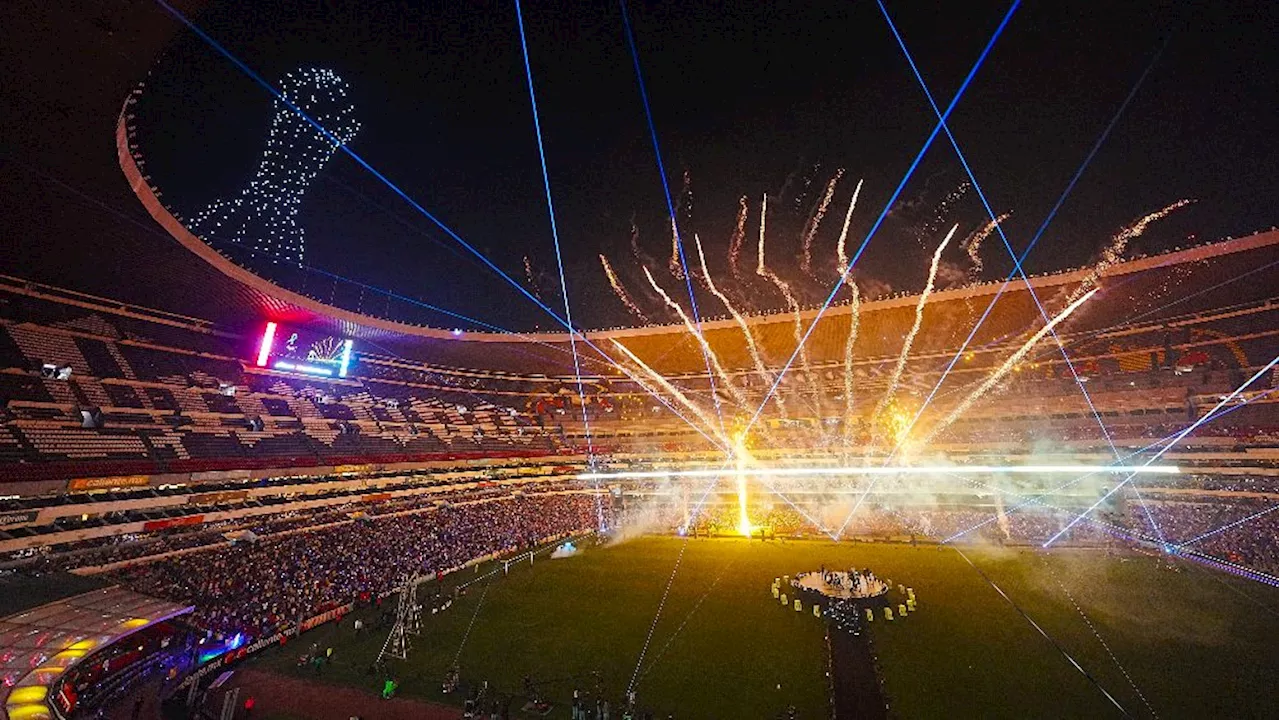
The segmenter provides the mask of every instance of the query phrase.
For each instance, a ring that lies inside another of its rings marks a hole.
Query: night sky
[[[1144,69],[1159,54],[1148,78],[1027,262],[1028,272],[1044,272],[1087,263],[1122,225],[1182,197],[1198,200],[1133,243],[1133,252],[1152,252],[1265,228],[1277,223],[1276,9],[1274,3],[1029,3],[1020,7],[949,122],[995,211],[1013,213],[1005,228],[1015,249],[1024,247]],[[717,277],[727,275],[725,254],[740,196],[752,203],[742,267],[751,274],[761,194],[770,193],[769,261],[808,304],[824,299],[835,280],[834,245],[854,184],[865,179],[849,242],[857,247],[936,121],[874,1],[790,4],[633,3],[629,8],[659,140],[691,260],[693,232],[701,236]],[[269,81],[300,65],[333,69],[350,84],[362,130],[350,147],[517,280],[527,282],[523,258],[529,256],[541,298],[558,310],[562,307],[514,9],[507,3],[334,2],[273,5],[214,1],[191,19]],[[688,299],[683,284],[666,271],[669,237],[666,204],[617,3],[530,3],[523,9],[575,322],[588,328],[635,323],[605,282],[596,254],[605,253],[652,318],[672,320],[646,290],[629,242],[633,219],[654,273],[674,297]],[[552,328],[555,323],[349,158],[336,156],[317,180],[302,208],[309,264],[513,329]],[[147,92],[138,108],[139,139],[153,180],[172,207],[190,217],[217,197],[231,195],[252,174],[271,114],[271,96],[185,29],[150,64]],[[867,288],[917,291],[923,286],[930,252],[953,222],[967,234],[987,218],[944,136],[939,135],[857,268]],[[940,105],[945,105],[1008,8],[1008,4],[898,2],[887,5]],[[800,231],[826,183],[839,168],[846,171],[814,245],[816,280],[797,268]],[[761,280],[728,288],[752,307],[783,307],[782,298]],[[1012,265],[994,237],[984,245],[985,279],[1002,278]],[[723,312],[711,297],[699,291],[705,315]],[[952,247],[946,262],[967,269],[963,252]],[[158,4],[154,23],[174,23]]]

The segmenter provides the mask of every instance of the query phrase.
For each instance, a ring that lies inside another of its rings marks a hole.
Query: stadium
[[[271,117],[266,144],[255,140],[251,169],[196,203],[182,191],[208,179],[165,145],[186,94],[190,47],[254,73],[203,28],[217,7],[96,8],[93,23],[3,10],[9,27],[60,27],[61,40],[15,66],[46,79],[22,85],[20,131],[40,150],[17,155],[3,213],[15,223],[0,282],[0,718],[429,718],[1266,717],[1275,710],[1280,464],[1277,229],[1142,245],[1192,201],[1125,206],[1125,218],[1086,259],[1030,273],[1007,239],[999,212],[926,224],[901,284],[878,283],[855,267],[867,250],[911,172],[880,213],[842,169],[815,182],[790,236],[787,192],[743,196],[712,264],[685,211],[692,193],[668,193],[670,231],[629,260],[586,251],[605,301],[630,324],[591,323],[560,263],[558,296],[506,272],[353,151],[377,125],[346,100],[355,90],[334,71],[305,64],[263,81],[255,113]],[[308,198],[338,160],[390,188],[491,271],[491,286],[463,288],[463,299],[504,290],[541,319],[508,330],[477,302],[444,307],[449,293],[410,293],[327,265]],[[101,73],[84,76],[67,47],[106,47]],[[513,16],[535,115],[538,105],[523,16]]]

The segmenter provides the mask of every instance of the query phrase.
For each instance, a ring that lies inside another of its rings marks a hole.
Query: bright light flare
[[[857,476],[864,475],[895,475],[912,476],[941,474],[956,475],[1013,474],[1095,474],[1181,475],[1181,469],[1175,465],[1072,465],[1023,465],[1019,466],[981,465],[887,466],[803,467],[739,467],[732,472],[742,478],[751,477]],[[580,473],[574,477],[580,480],[696,478],[722,477],[731,474],[722,468],[640,471],[593,472]]]
[[[752,528],[747,510],[748,499],[747,484],[747,463],[750,459],[750,454],[746,447],[745,433],[739,431],[734,438],[734,452],[739,510],[738,531],[745,537],[752,537]]]

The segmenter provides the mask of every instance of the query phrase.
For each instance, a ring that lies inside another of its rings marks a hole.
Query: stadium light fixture
[[[339,363],[338,377],[347,378],[352,351],[353,340],[347,338],[343,343],[343,348]]]
[[[332,376],[333,372],[328,368],[300,363],[295,363],[287,361],[278,361],[272,367],[275,369],[327,377]]]

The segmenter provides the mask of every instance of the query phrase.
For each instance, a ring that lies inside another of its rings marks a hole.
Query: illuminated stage
[[[884,596],[889,590],[889,585],[869,571],[858,572],[836,571],[799,573],[792,580],[792,586],[802,591],[816,592],[830,598],[845,600],[862,600]]]

